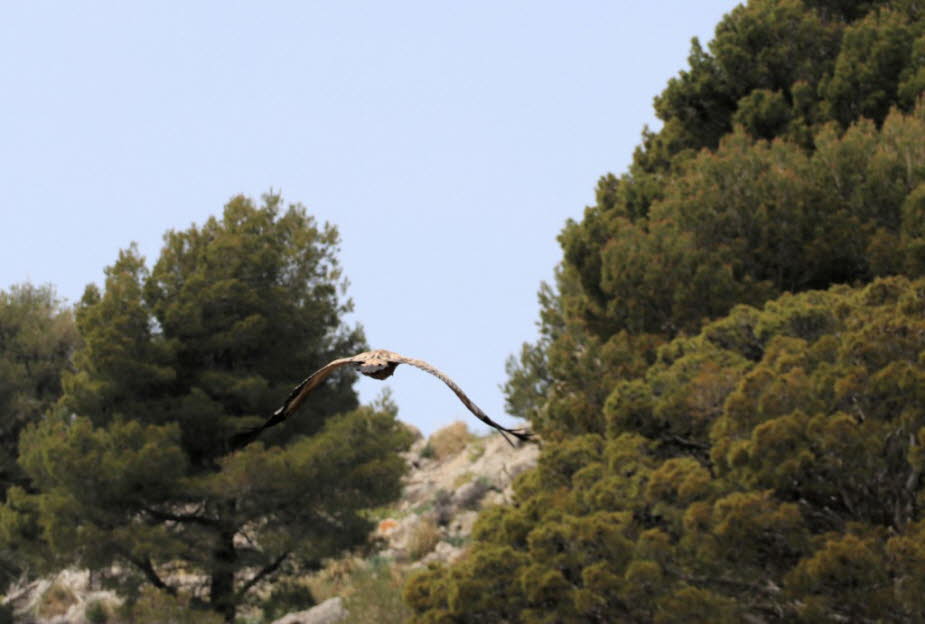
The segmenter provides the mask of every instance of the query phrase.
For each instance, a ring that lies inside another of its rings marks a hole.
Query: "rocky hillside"
[[[455,559],[463,550],[479,510],[486,505],[501,504],[510,501],[512,481],[516,476],[536,463],[539,448],[531,443],[513,448],[499,435],[469,439],[461,422],[436,433],[430,440],[419,439],[408,454],[408,460],[412,467],[401,501],[379,524],[378,533],[386,545],[380,555],[398,562],[406,562],[413,566],[425,565],[433,560],[446,561]],[[447,442],[448,450],[439,449],[441,434],[451,440],[458,435],[457,442]]]
[[[400,599],[401,583],[415,569],[434,561],[453,561],[465,552],[471,530],[480,509],[487,505],[502,504],[510,500],[512,481],[517,475],[535,465],[539,452],[537,445],[527,444],[513,448],[497,434],[481,438],[470,434],[463,423],[454,423],[426,439],[420,436],[406,455],[410,468],[402,498],[389,508],[377,510],[378,526],[374,536],[376,554],[366,559],[354,557],[332,562],[319,574],[303,580],[321,604],[311,609],[278,615],[255,611],[241,619],[251,624],[312,624],[342,622],[375,622],[379,624],[404,621],[407,615]],[[3,601],[15,611],[15,622],[41,624],[94,624],[100,622],[121,623],[117,614],[120,600],[113,592],[100,591],[87,572],[68,570],[57,575],[12,589]],[[191,620],[171,618],[164,619],[164,624]]]
[[[472,528],[480,509],[486,506],[506,503],[511,500],[513,479],[536,464],[540,448],[533,444],[520,444],[514,449],[499,434],[474,438],[462,423],[454,423],[427,439],[419,438],[406,455],[411,468],[402,497],[393,507],[378,511],[381,518],[374,539],[379,541],[378,554],[364,560],[354,558],[333,562],[320,574],[309,582],[315,597],[326,600],[312,609],[289,614],[272,624],[331,624],[338,622],[361,624],[402,624],[410,615],[400,596],[403,580],[417,569],[432,562],[449,562],[465,554]]]

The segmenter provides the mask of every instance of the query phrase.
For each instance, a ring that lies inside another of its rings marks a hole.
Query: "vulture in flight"
[[[374,350],[334,360],[312,374],[295,387],[283,403],[264,424],[233,436],[229,442],[232,451],[243,447],[256,439],[262,431],[283,422],[298,409],[312,391],[320,385],[334,371],[344,366],[351,365],[362,374],[380,380],[386,379],[392,375],[399,364],[408,364],[430,373],[445,383],[457,396],[472,414],[491,427],[498,430],[509,444],[514,445],[507,433],[525,442],[533,438],[530,432],[520,429],[508,429],[489,418],[478,406],[473,403],[455,382],[439,370],[424,361],[403,356],[387,350]]]

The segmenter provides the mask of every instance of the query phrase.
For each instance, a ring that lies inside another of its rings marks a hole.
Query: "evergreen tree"
[[[879,279],[863,289],[843,287],[780,297],[759,309],[742,305],[692,337],[679,337],[664,345],[643,375],[614,383],[601,414],[605,432],[568,436],[545,447],[538,467],[515,482],[515,506],[493,508],[478,518],[469,555],[448,569],[433,567],[411,579],[404,594],[422,622],[722,622],[919,621],[925,617],[923,515],[925,451],[925,280]]]
[[[50,286],[38,287],[28,284],[14,286],[7,292],[0,291],[0,489],[4,494],[11,485],[25,485],[25,475],[16,463],[18,437],[25,424],[37,422],[61,395],[61,378],[77,345],[77,332],[71,312],[60,304]]]
[[[275,577],[317,567],[322,559],[365,543],[371,526],[363,511],[397,497],[405,466],[398,454],[410,441],[390,405],[358,408],[350,374],[340,375],[318,390],[300,414],[259,442],[230,454],[227,439],[237,431],[261,422],[304,375],[336,356],[364,349],[361,329],[344,327],[342,317],[351,305],[341,299],[344,287],[336,257],[338,238],[333,226],[320,227],[297,205],[283,210],[279,196],[265,196],[262,207],[239,195],[226,205],[222,219],[210,218],[203,226],[168,232],[158,261],[150,271],[133,247],[123,252],[107,271],[104,291],[89,285],[76,313],[83,344],[75,357],[75,372],[67,377],[59,414],[24,432],[19,460],[38,492],[15,492],[0,519],[9,540],[30,531],[41,535],[52,558],[103,571],[131,595],[144,583],[174,595],[182,588],[182,570],[192,571],[203,579],[194,596],[231,623],[238,607],[259,585]]]
[[[918,621],[924,619],[920,449],[925,431],[921,407],[922,282],[881,276],[924,276],[925,114],[922,56],[925,14],[914,1],[820,2],[813,0],[750,0],[723,17],[707,50],[695,40],[688,66],[654,102],[664,126],[657,132],[646,130],[627,173],[601,177],[594,204],[560,233],[563,256],[554,287],[541,288],[540,338],[508,363],[507,406],[541,433],[545,444],[538,469],[519,478],[514,507],[490,509],[478,520],[469,556],[447,568],[433,567],[408,582],[405,595],[421,622],[583,622]]]
[[[71,312],[56,299],[54,289],[49,286],[37,287],[30,284],[22,284],[0,293],[0,500],[6,500],[6,492],[10,487],[29,488],[29,480],[17,462],[19,436],[25,425],[38,422],[42,416],[62,396],[61,378],[77,345],[77,332]],[[0,587],[24,571],[23,565],[16,548],[0,550]]]

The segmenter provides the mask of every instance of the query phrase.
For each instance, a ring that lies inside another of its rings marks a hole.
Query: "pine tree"
[[[782,296],[759,309],[743,305],[691,337],[681,336],[664,345],[643,375],[614,383],[601,414],[606,431],[567,436],[545,447],[538,468],[515,482],[515,506],[493,508],[478,519],[470,553],[451,568],[431,568],[410,580],[404,594],[422,622],[739,622],[751,619],[784,622],[853,621],[920,621],[925,615],[920,576],[925,560],[922,506],[925,460],[925,281],[892,276],[859,288],[844,287]]]
[[[24,284],[11,287],[8,292],[0,292],[0,500],[6,501],[8,489],[14,486],[20,489],[30,487],[29,480],[17,461],[20,432],[28,425],[38,422],[60,397],[62,392],[61,378],[77,345],[78,337],[72,313],[56,297],[53,287]],[[0,588],[24,572],[24,562],[17,548],[2,548],[0,552]]]
[[[662,129],[645,132],[627,173],[601,177],[594,204],[560,233],[563,255],[554,286],[541,288],[541,338],[508,363],[507,406],[541,433],[545,444],[538,468],[518,478],[513,507],[491,509],[478,519],[469,556],[446,568],[433,567],[409,581],[405,595],[419,622],[565,622],[918,621],[925,618],[922,596],[922,453],[925,431],[922,403],[922,280],[925,205],[925,111],[922,57],[925,16],[918,1],[751,0],[724,16],[708,49],[694,41],[688,67],[655,100]]]
[[[263,440],[230,454],[227,439],[237,431],[262,421],[302,377],[337,355],[364,349],[361,329],[344,327],[342,316],[350,309],[336,257],[338,238],[333,226],[318,227],[299,205],[283,210],[279,196],[266,196],[260,207],[240,195],[227,203],[222,218],[166,234],[159,259],[149,271],[135,248],[125,250],[107,271],[104,290],[89,285],[76,311],[82,339],[58,414],[24,432],[19,461],[37,489],[35,495],[18,491],[0,519],[7,535],[32,531],[41,535],[55,560],[85,566],[111,576],[130,597],[145,583],[174,595],[182,589],[180,570],[192,571],[204,580],[195,597],[229,622],[257,587],[275,577],[317,567],[322,559],[364,544],[371,526],[363,511],[397,497],[405,466],[398,454],[410,440],[389,404],[358,408],[350,374],[340,375],[315,393],[302,412]]]

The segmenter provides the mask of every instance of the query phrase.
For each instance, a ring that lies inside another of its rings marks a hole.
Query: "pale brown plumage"
[[[472,414],[491,427],[497,429],[509,444],[514,445],[506,434],[510,434],[521,440],[531,440],[532,434],[523,430],[506,428],[489,418],[478,406],[474,404],[455,382],[439,370],[424,361],[406,357],[387,350],[374,350],[347,357],[334,360],[312,374],[294,388],[284,402],[263,425],[232,437],[230,444],[232,450],[243,447],[257,438],[262,431],[282,422],[297,410],[311,392],[336,370],[347,365],[352,365],[362,374],[381,380],[390,377],[399,364],[406,364],[416,367],[433,375],[445,383],[457,396]]]

